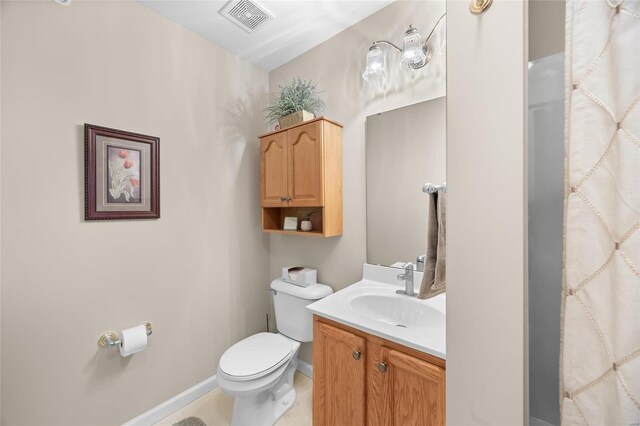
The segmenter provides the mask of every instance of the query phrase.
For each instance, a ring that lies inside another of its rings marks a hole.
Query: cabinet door
[[[260,142],[261,182],[261,205],[264,207],[286,207],[287,203],[288,187],[287,182],[288,178],[287,165],[287,137],[286,132],[281,132],[261,138]]]
[[[313,422],[314,426],[364,426],[365,422],[366,340],[349,332],[315,321],[314,326],[314,337]]]
[[[322,121],[317,121],[312,123],[294,128],[287,131],[288,147],[288,168],[289,174],[288,179],[289,189],[288,194],[290,198],[289,206],[293,207],[314,206],[324,206],[323,182],[324,172],[323,168]]]
[[[380,352],[380,362],[385,364],[379,366],[382,378],[382,400],[386,407],[382,410],[384,417],[380,424],[400,426],[418,425],[423,426],[445,426],[445,371],[439,367],[404,353],[383,347]]]

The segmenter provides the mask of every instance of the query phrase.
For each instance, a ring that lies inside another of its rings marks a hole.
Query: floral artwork
[[[108,197],[107,201],[110,203],[140,203],[140,151],[136,150],[126,149],[120,147],[108,146],[108,178],[107,182],[108,188]]]
[[[159,151],[160,139],[157,137],[89,124],[85,124],[85,220],[160,219],[160,155]]]

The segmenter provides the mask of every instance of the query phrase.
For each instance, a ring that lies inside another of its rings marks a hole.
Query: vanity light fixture
[[[382,40],[373,42],[367,54],[367,59],[366,68],[363,74],[363,79],[370,83],[380,83],[385,81],[387,77],[386,58],[386,49],[382,49],[382,45],[386,45],[398,51],[401,55],[400,65],[409,70],[414,69],[421,69],[431,60],[433,47],[429,44],[435,31],[444,19],[447,14],[443,14],[437,22],[429,34],[423,42],[420,34],[417,28],[410,25],[406,31],[403,38],[402,49],[390,41]]]
[[[367,56],[367,66],[363,75],[363,78],[370,83],[381,83],[385,81],[387,77],[386,62],[386,52],[378,45],[374,44],[369,49]]]

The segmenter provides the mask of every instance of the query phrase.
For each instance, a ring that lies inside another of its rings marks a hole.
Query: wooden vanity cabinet
[[[283,130],[260,136],[261,198],[263,231],[268,232],[293,233],[328,237],[342,235],[342,125],[321,117]],[[283,231],[284,216],[299,216],[306,210],[316,208],[320,211],[312,217],[313,232]]]
[[[313,425],[341,425],[364,426],[366,421],[365,413],[366,399],[366,341],[363,337],[327,324],[316,322],[314,328],[314,381],[313,398],[314,402]]]
[[[387,426],[408,426],[412,425],[445,426],[445,360],[417,351],[321,317],[314,315],[314,336],[313,425],[318,426],[348,425]]]

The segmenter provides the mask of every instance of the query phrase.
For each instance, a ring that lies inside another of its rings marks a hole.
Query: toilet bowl
[[[235,398],[232,420],[232,425],[272,425],[295,403],[294,375],[297,365],[297,354],[300,343],[280,334],[270,333],[259,333],[237,343],[226,351],[221,360],[218,368],[217,381],[223,392]]]
[[[241,426],[272,425],[293,406],[296,396],[294,385],[294,374],[298,364],[297,355],[301,342],[312,342],[312,314],[304,308],[308,305],[332,293],[331,287],[321,284],[314,284],[305,288],[296,286],[277,279],[271,283],[276,321],[279,333],[262,332],[248,337],[230,347],[221,357],[217,373],[217,383],[224,393],[235,398],[231,424]]]

